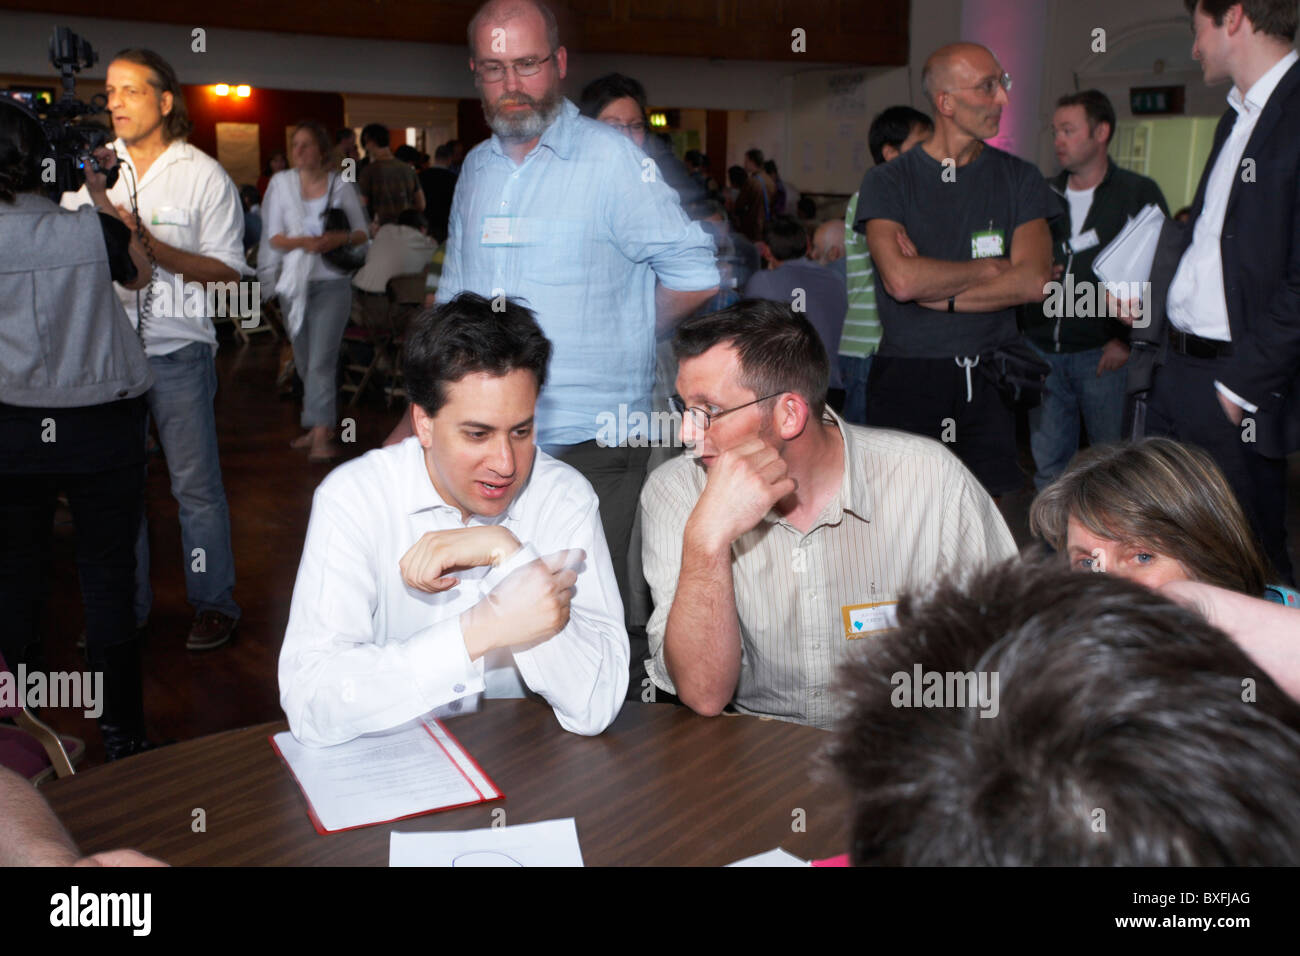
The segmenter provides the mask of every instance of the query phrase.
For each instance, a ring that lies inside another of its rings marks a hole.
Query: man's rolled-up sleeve
[[[593,493],[591,503],[567,521],[557,521],[555,533],[548,532],[546,541],[530,542],[534,552],[543,555],[577,547],[587,553],[575,586],[568,625],[553,637],[527,649],[514,651],[514,660],[527,686],[548,701],[563,729],[582,735],[599,735],[616,718],[626,696],[629,673],[629,650],[622,603],[599,516],[598,504]]]
[[[323,488],[316,493],[293,596],[288,626],[279,661],[280,700],[295,738],[311,746],[337,745],[367,733],[391,729],[452,700],[484,689],[481,664],[470,661],[456,613],[407,636],[375,634],[379,573],[397,573],[396,561],[371,554],[364,531],[342,499]],[[381,563],[391,563],[391,570],[381,570]]]
[[[198,254],[215,259],[230,267],[242,276],[251,272],[243,251],[243,209],[237,187],[224,170],[216,169],[206,187],[200,192],[201,198]]]

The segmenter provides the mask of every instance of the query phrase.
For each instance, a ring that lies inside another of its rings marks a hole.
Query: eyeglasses
[[[712,413],[703,408],[697,407],[688,407],[680,395],[674,394],[668,398],[668,402],[670,410],[685,417],[690,412],[693,426],[700,431],[707,431],[714,420],[736,411],[780,395],[781,391],[754,400],[742,405]]]
[[[603,121],[607,125],[613,129],[625,134],[631,133],[638,134],[644,133],[647,128],[647,124],[643,122],[636,122],[629,124],[622,124],[617,122]]]
[[[1008,72],[1003,72],[1000,77],[988,79],[974,86],[953,88],[946,91],[951,92],[958,90],[975,90],[985,97],[990,99],[994,97],[999,86],[1005,91],[1009,93],[1012,88],[1012,79]]]
[[[506,64],[499,61],[489,61],[476,65],[475,74],[484,82],[498,82],[504,78],[508,68],[512,68],[516,76],[521,78],[535,75],[540,72],[543,64],[554,58],[554,53],[544,57],[528,57]]]

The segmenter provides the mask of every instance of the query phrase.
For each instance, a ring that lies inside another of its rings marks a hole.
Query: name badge
[[[1095,229],[1090,229],[1076,237],[1069,242],[1069,247],[1071,252],[1076,254],[1087,250],[1099,245],[1099,238]]]
[[[481,235],[481,246],[507,246],[519,243],[516,226],[517,220],[512,217],[490,217],[484,217]]]
[[[186,227],[190,225],[190,214],[188,209],[166,206],[153,209],[151,220],[151,225],[166,225]]]
[[[888,601],[841,607],[846,639],[852,640],[887,631],[897,627],[897,601]]]
[[[999,257],[1004,255],[1005,244],[1003,231],[990,228],[984,231],[972,233],[971,240],[971,259],[977,259]]]

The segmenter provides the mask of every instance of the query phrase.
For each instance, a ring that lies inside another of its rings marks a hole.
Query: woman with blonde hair
[[[1030,508],[1030,530],[1063,553],[1074,569],[1118,574],[1155,588],[1177,581],[1195,581],[1279,603],[1295,603],[1295,592],[1272,583],[1274,574],[1221,470],[1205,452],[1165,438],[1150,438],[1139,442],[1100,446],[1079,454],[1058,480],[1039,494]]]

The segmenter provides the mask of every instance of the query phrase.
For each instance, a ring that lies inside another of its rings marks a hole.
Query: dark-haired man
[[[806,229],[799,221],[789,215],[777,215],[766,225],[761,253],[767,268],[752,275],[743,289],[743,296],[782,303],[805,315],[817,331],[828,355],[836,355],[848,305],[845,285],[832,268],[827,268],[810,259],[811,243]],[[830,368],[829,388],[841,388],[838,364],[832,364]]]
[[[1006,562],[961,585],[949,581],[925,599],[910,597],[899,606],[899,630],[872,643],[841,676],[840,688],[853,694],[853,708],[838,729],[832,757],[853,792],[851,861],[856,865],[1029,866],[1192,866],[1293,865],[1300,852],[1300,707],[1256,663],[1194,611],[1180,608],[1112,575],[1076,575],[1065,569]]]
[[[884,333],[868,381],[867,424],[944,439],[994,496],[1018,491],[1025,480],[1018,464],[1012,384],[999,381],[997,354],[1020,343],[1015,307],[1043,300],[1051,274],[1051,240],[1047,220],[1054,212],[1053,196],[1037,167],[985,143],[997,134],[1012,81],[992,52],[976,43],[957,43],[940,48],[926,60],[921,82],[934,110],[935,132],[923,145],[868,171],[863,180],[854,228],[865,233],[877,277],[877,303]]]
[[[228,506],[221,474],[215,414],[217,336],[210,314],[212,300],[204,288],[237,281],[246,267],[242,244],[243,208],[235,184],[217,161],[185,141],[191,128],[181,87],[172,67],[154,51],[133,48],[116,54],[106,73],[107,104],[118,139],[112,145],[123,171],[107,194],[134,235],[133,241],[156,263],[151,287],[135,291],[119,286],[118,294],[132,323],[137,326],[155,376],[147,401],[169,469],[172,494],[178,502],[187,597],[196,614],[185,644],[191,650],[214,649],[230,640],[241,613],[233,597],[235,573]],[[142,521],[136,551],[136,618],[143,625],[151,610],[147,522]],[[72,209],[92,201],[86,188],[63,197],[63,205]],[[184,282],[185,295],[173,294]]]
[[[621,604],[592,489],[578,472],[535,448],[533,427],[537,395],[545,381],[551,346],[527,309],[508,299],[501,304],[465,293],[416,319],[407,335],[403,365],[416,435],[335,469],[316,492],[279,665],[280,699],[295,737],[311,745],[328,745],[394,727],[458,698],[480,692],[492,697],[522,697],[528,689],[548,700],[565,730],[597,735],[617,716],[628,682],[628,647]]]
[[[405,209],[412,209],[422,213],[425,208],[425,198],[416,173],[412,166],[396,157],[390,147],[390,133],[382,124],[372,123],[363,128],[361,138],[368,162],[357,179],[357,185],[374,229],[396,221],[398,215]]]
[[[641,495],[644,567],[656,605],[648,629],[651,659],[646,662],[651,681],[701,714],[718,714],[729,704],[742,711],[829,728],[838,708],[831,682],[836,668],[893,625],[894,607],[902,591],[924,587],[942,575],[1015,554],[1013,539],[992,501],[963,465],[937,441],[849,425],[825,407],[829,365],[826,351],[811,324],[784,305],[749,299],[721,312],[686,320],[673,343],[680,364],[674,406],[683,414],[682,437],[691,450],[652,472]]]
[[[846,209],[844,236],[845,255],[841,264],[833,267],[844,272],[848,299],[847,312],[836,358],[844,391],[843,418],[853,424],[865,424],[867,384],[872,360],[881,339],[882,331],[877,311],[875,275],[866,238],[854,229],[860,193],[854,192]],[[875,164],[890,162],[926,140],[933,131],[933,123],[929,116],[909,106],[897,105],[885,109],[873,119],[868,132],[868,145]]]
[[[1268,556],[1285,583],[1294,580],[1287,545],[1287,455],[1300,448],[1300,203],[1295,187],[1300,178],[1300,61],[1294,48],[1298,17],[1295,0],[1186,1],[1194,32],[1193,56],[1200,61],[1207,84],[1232,80],[1228,110],[1220,121],[1173,267],[1164,270],[1160,253],[1152,267],[1153,301],[1161,303],[1160,288],[1168,283],[1163,312],[1157,306],[1150,329],[1133,334],[1159,347],[1147,405],[1146,431],[1204,447],[1221,467]],[[1148,385],[1132,370],[1129,384],[1135,391]]]
[[[1095,89],[1064,95],[1058,100],[1052,126],[1056,156],[1063,170],[1049,183],[1057,199],[1057,214],[1050,221],[1056,283],[1045,304],[1033,303],[1024,308],[1025,333],[1052,368],[1040,405],[1029,412],[1031,446],[1036,467],[1035,484],[1040,491],[1058,478],[1077,451],[1081,420],[1093,446],[1121,440],[1126,374],[1123,368],[1129,355],[1128,328],[1106,312],[1106,295],[1099,294],[1092,264],[1097,255],[1146,204],[1155,204],[1168,216],[1168,208],[1159,186],[1151,179],[1120,167],[1111,161],[1106,150],[1115,128],[1115,112],[1107,96]],[[1086,285],[1093,289],[1080,298]]]

